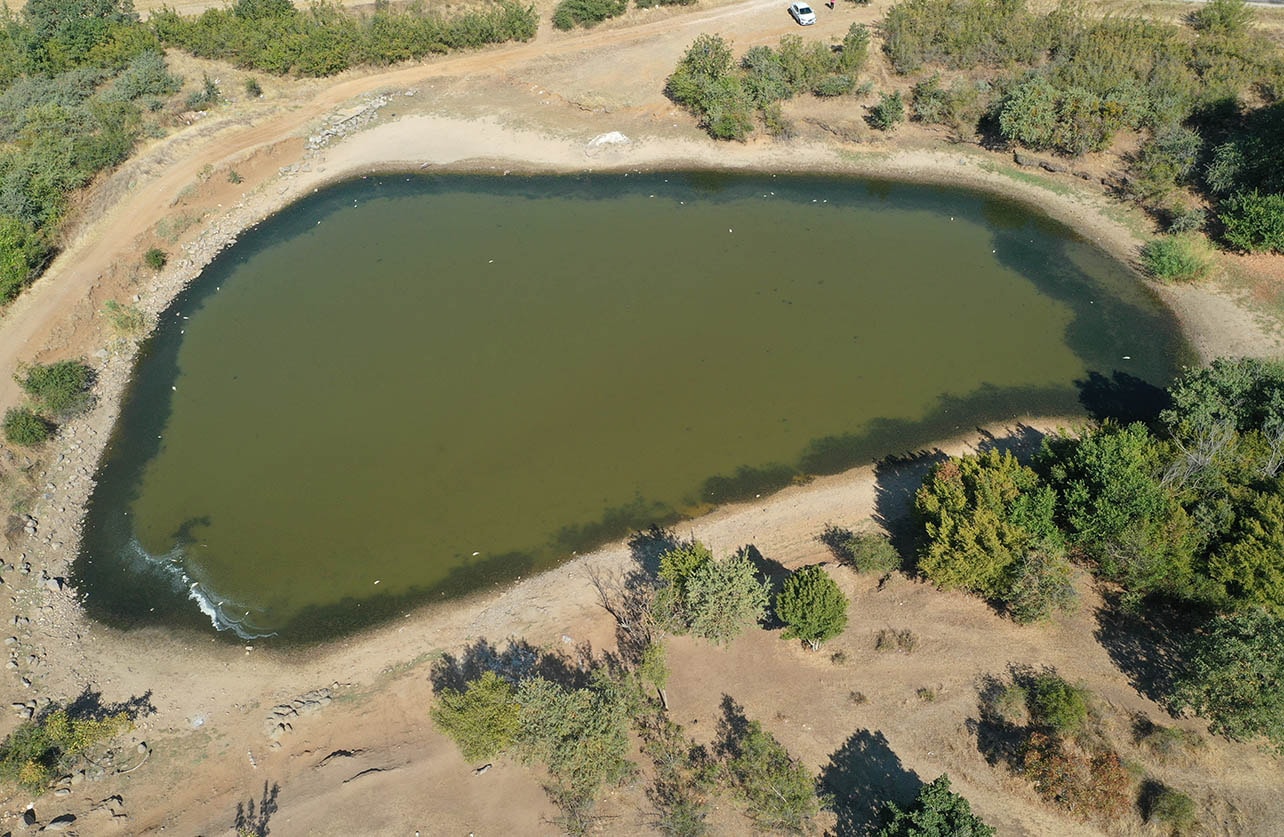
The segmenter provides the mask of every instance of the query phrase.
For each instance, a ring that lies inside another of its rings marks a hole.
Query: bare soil
[[[798,31],[778,0],[753,0],[676,10],[635,11],[589,32],[557,33],[545,27],[533,42],[321,81],[264,80],[265,97],[237,100],[152,144],[94,188],[59,260],[0,320],[0,369],[28,361],[86,356],[100,371],[97,409],[65,427],[42,459],[4,450],[10,508],[0,616],[14,626],[9,674],[0,677],[0,690],[10,703],[71,699],[88,689],[108,704],[143,696],[151,709],[106,759],[36,800],[12,792],[0,802],[0,829],[21,827],[21,812],[34,800],[39,821],[74,812],[80,834],[230,834],[235,823],[269,826],[273,834],[557,834],[537,771],[503,760],[480,776],[429,723],[431,663],[483,637],[496,644],[515,636],[552,649],[611,649],[615,630],[588,576],[619,577],[631,560],[625,544],[612,544],[537,578],[406,616],[397,623],[320,648],[289,652],[155,630],[121,634],[85,620],[73,591],[58,584],[76,553],[81,512],[129,375],[138,335],[117,334],[100,311],[109,299],[138,307],[152,317],[239,232],[327,182],[377,170],[558,171],[651,169],[684,166],[867,174],[969,186],[1014,196],[1072,225],[1122,260],[1133,262],[1147,222],[1109,199],[1098,181],[1013,167],[1009,159],[911,126],[888,138],[869,130],[860,107],[795,101],[787,111],[800,130],[793,141],[714,144],[661,94],[663,80],[697,33],[720,32],[741,49]],[[1027,783],[986,762],[976,744],[977,681],[1012,664],[1050,665],[1096,692],[1103,724],[1131,763],[1195,797],[1208,834],[1270,834],[1284,817],[1280,761],[1252,747],[1215,740],[1179,759],[1162,761],[1133,744],[1128,731],[1135,714],[1198,731],[1195,719],[1171,719],[1149,698],[1157,675],[1144,643],[1126,645],[1108,608],[1084,580],[1079,612],[1050,626],[1019,628],[974,599],[897,576],[883,584],[836,567],[833,573],[852,599],[850,628],[821,653],[807,652],[767,631],[755,631],[722,650],[680,637],[670,641],[673,713],[699,741],[711,739],[723,693],[732,696],[817,772],[853,736],[863,753],[850,768],[862,800],[899,794],[944,772],[1002,834],[1158,834],[1134,812],[1113,825],[1079,821],[1040,803]],[[749,544],[787,568],[831,559],[815,538],[827,522],[849,526],[902,518],[923,462],[914,459],[899,469],[869,466],[714,513],[681,526],[722,553]],[[1284,261],[1228,259],[1226,277],[1199,286],[1157,288],[1202,354],[1282,355],[1279,321],[1272,317]],[[611,790],[601,805],[603,833],[648,833],[654,827],[641,783]],[[842,3],[801,35],[837,43],[853,21],[874,22],[887,8],[881,0],[865,7]],[[951,453],[1009,437],[1026,441],[1057,422],[1032,419],[942,444]],[[909,655],[875,652],[873,634],[886,627],[912,630],[921,642]],[[184,58],[185,74],[213,71],[231,93],[242,89],[240,72]],[[714,813],[715,834],[751,830],[728,799]],[[154,245],[171,252],[171,265],[157,274],[141,266],[141,254]],[[20,402],[16,385],[0,379],[0,408]],[[593,139],[617,130],[629,141],[602,145]],[[16,713],[0,721],[0,734],[20,722]]]

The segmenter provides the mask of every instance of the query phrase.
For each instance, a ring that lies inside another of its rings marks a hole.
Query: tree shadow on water
[[[265,779],[262,798],[257,802],[252,798],[246,803],[238,803],[233,827],[237,837],[267,837],[270,833],[270,819],[278,810],[279,783],[272,783],[270,787]]]
[[[1089,371],[1087,378],[1075,381],[1081,405],[1095,421],[1113,419],[1124,424],[1140,421],[1152,426],[1156,423],[1160,412],[1171,407],[1171,398],[1166,390],[1127,373],[1116,370],[1109,377],[1097,371]]]
[[[822,791],[832,795],[831,809],[837,814],[836,835],[842,837],[872,834],[880,824],[885,803],[890,800],[902,805],[907,804],[916,796],[923,783],[916,773],[905,768],[882,732],[862,729],[852,734],[842,746],[830,756],[828,764],[822,769],[818,782]]]

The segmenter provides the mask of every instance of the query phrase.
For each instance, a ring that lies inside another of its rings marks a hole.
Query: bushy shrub
[[[901,568],[902,558],[885,533],[864,531],[855,533],[838,527],[827,526],[818,539],[830,547],[839,559],[861,573],[884,573],[893,571]]]
[[[853,23],[844,38],[838,57],[838,67],[843,74],[854,76],[862,70],[867,62],[870,39],[870,34],[866,25]]]
[[[168,263],[168,256],[165,251],[157,247],[152,247],[145,252],[143,261],[146,265],[153,270],[160,270]]]
[[[656,618],[672,630],[679,632],[689,631],[697,636],[719,643],[727,643],[763,617],[768,600],[768,586],[746,554],[742,552],[721,561],[715,560],[709,550],[697,541],[679,545],[665,552],[660,559],[659,579],[665,583],[656,593],[654,604]]]
[[[897,73],[912,73],[926,63],[939,63],[952,68],[969,69],[982,65],[998,67],[1032,63],[1051,46],[1053,33],[1045,21],[1030,12],[1023,0],[909,0],[891,6],[883,21],[883,48]]]
[[[881,93],[878,103],[869,108],[867,119],[871,126],[884,131],[892,131],[905,117],[903,96],[899,90],[892,93]]]
[[[824,98],[838,97],[849,93],[856,88],[856,81],[853,76],[840,74],[825,77],[820,80],[812,90],[813,95]]]
[[[73,717],[64,708],[56,708],[36,718],[23,722],[0,743],[0,779],[16,784],[28,791],[40,793],[61,769],[65,769],[90,748],[113,737],[131,727],[131,720],[125,712],[99,718]]]
[[[14,298],[29,283],[45,260],[49,250],[43,239],[30,224],[15,216],[0,214],[0,302],[6,302]]]
[[[1147,822],[1158,824],[1164,828],[1172,835],[1183,835],[1191,832],[1198,824],[1197,809],[1194,801],[1187,794],[1160,783],[1147,783],[1153,786],[1143,790],[1141,802],[1143,815]]]
[[[47,440],[52,434],[52,428],[46,420],[27,408],[19,407],[8,409],[5,413],[3,421],[3,430],[5,438],[9,443],[25,446],[33,446],[41,444]]]
[[[1116,818],[1129,807],[1133,781],[1118,755],[1112,751],[1083,752],[1067,748],[1060,739],[1040,733],[1032,733],[1024,747],[1022,771],[1042,798],[1083,819],[1094,818],[1109,820]]]
[[[1027,705],[1033,723],[1058,737],[1074,736],[1083,732],[1089,716],[1089,694],[1084,688],[1075,686],[1053,672],[1045,671],[1034,676],[1026,687]]]
[[[1073,610],[1077,597],[1073,582],[1073,567],[1061,551],[1035,548],[1017,560],[1013,567],[1012,582],[1004,597],[1005,605],[1015,621],[1025,624],[1045,620],[1057,613]]]
[[[518,734],[519,711],[513,686],[494,672],[487,671],[478,679],[469,683],[464,691],[447,688],[442,690],[430,715],[440,729],[454,740],[464,758],[470,761],[480,761],[495,757],[510,747]]]
[[[1205,278],[1212,269],[1213,263],[1207,246],[1199,236],[1190,234],[1164,236],[1153,239],[1144,245],[1141,252],[1142,262],[1148,274],[1161,281],[1176,282],[1190,282]]]
[[[1190,14],[1192,26],[1199,31],[1219,35],[1235,35],[1247,31],[1253,20],[1253,10],[1242,0],[1209,0]]]
[[[809,821],[819,813],[815,779],[802,763],[792,758],[785,748],[755,720],[746,721],[741,725],[732,726],[724,721],[717,747],[724,757],[724,769],[728,780],[737,794],[746,804],[749,815],[761,830],[802,834],[809,833]]]
[[[84,362],[76,360],[67,360],[49,364],[33,364],[20,371],[15,378],[40,412],[59,418],[75,415],[87,409],[91,400],[89,391],[94,381],[93,371]]]
[[[561,0],[554,11],[552,21],[555,28],[565,31],[578,26],[591,27],[607,19],[621,15],[627,10],[628,0]]]
[[[1219,217],[1224,227],[1224,238],[1229,244],[1238,249],[1249,252],[1271,251],[1284,253],[1284,194],[1263,194],[1255,190],[1234,194],[1222,203]]]

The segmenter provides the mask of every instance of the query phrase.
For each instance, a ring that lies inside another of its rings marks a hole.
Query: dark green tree
[[[922,787],[912,804],[904,810],[893,802],[887,803],[886,814],[888,822],[878,833],[879,837],[992,837],[996,831],[973,813],[967,799],[952,791],[948,775],[943,774],[932,782]]]
[[[822,642],[839,635],[846,628],[848,600],[830,576],[818,564],[802,568],[787,579],[776,599],[775,614],[787,627],[781,637],[788,639],[802,639],[814,650],[819,648]]]
[[[1175,688],[1172,703],[1176,709],[1189,708],[1210,721],[1210,730],[1236,740],[1249,740],[1260,734],[1284,750],[1284,619],[1263,610],[1251,610],[1214,619],[1208,627],[1191,641],[1186,653],[1188,663]]]

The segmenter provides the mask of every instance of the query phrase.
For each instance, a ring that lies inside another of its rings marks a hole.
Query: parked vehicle
[[[815,24],[816,20],[816,15],[808,3],[804,2],[792,2],[789,7],[789,12],[799,25],[804,26]]]

